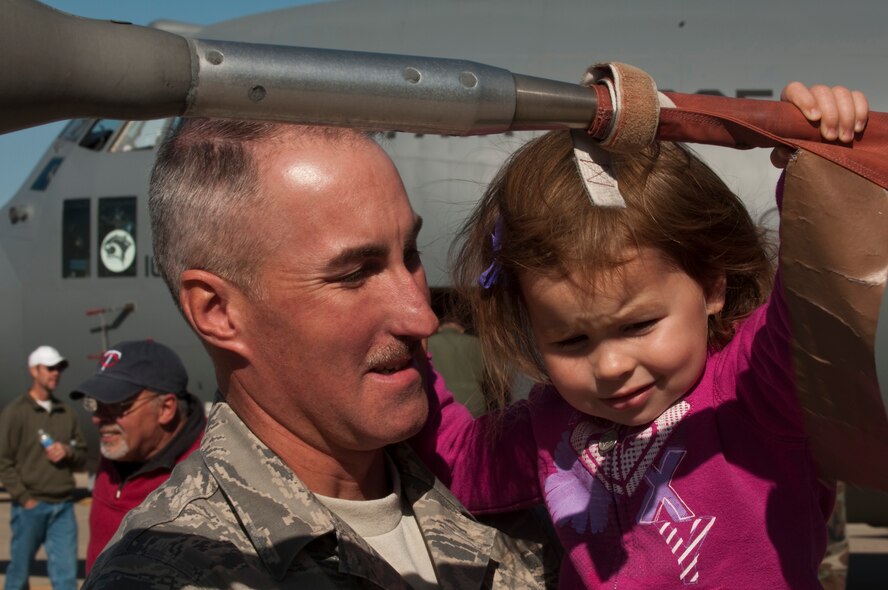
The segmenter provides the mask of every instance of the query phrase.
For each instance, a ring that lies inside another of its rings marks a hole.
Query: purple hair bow
[[[492,248],[494,255],[493,260],[486,270],[482,272],[479,278],[480,285],[485,289],[489,289],[499,281],[502,271],[500,263],[497,257],[497,253],[501,251],[501,243],[503,231],[503,220],[502,215],[498,215],[495,224],[494,232],[491,234]]]

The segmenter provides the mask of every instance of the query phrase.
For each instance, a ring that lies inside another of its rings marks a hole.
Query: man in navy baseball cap
[[[168,347],[152,340],[120,342],[104,352],[95,373],[69,394],[72,399],[81,399],[99,432],[101,457],[94,487],[90,519],[90,540],[87,552],[87,571],[116,531],[125,514],[168,478],[173,468],[199,446],[205,425],[205,418],[202,402],[187,392],[188,376],[181,359]]]
[[[168,347],[152,340],[122,342],[105,351],[94,375],[81,384],[71,395],[71,399],[90,398],[101,404],[116,404],[132,398],[146,388],[156,394],[169,394],[182,395],[187,392],[188,375],[179,357]]]

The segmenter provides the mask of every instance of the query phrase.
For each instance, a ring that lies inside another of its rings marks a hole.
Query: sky
[[[43,0],[44,4],[78,16],[106,20],[121,20],[144,26],[155,20],[166,19],[182,21],[200,25],[206,25],[247,15],[302,4],[311,3],[318,0],[215,0],[211,3],[200,0]],[[0,206],[6,203],[21,186],[52,141],[64,127],[65,122],[57,122],[0,136]]]

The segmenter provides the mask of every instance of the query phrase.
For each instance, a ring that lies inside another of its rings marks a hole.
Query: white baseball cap
[[[53,367],[61,365],[61,369],[68,365],[68,361],[53,347],[44,345],[39,347],[32,352],[28,359],[29,367],[33,367],[38,365],[42,365],[48,367]]]

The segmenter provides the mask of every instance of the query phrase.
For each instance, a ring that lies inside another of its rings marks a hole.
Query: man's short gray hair
[[[258,220],[274,218],[273,205],[261,189],[257,148],[285,141],[315,140],[342,141],[353,144],[368,137],[365,133],[350,129],[211,119],[185,119],[168,137],[158,152],[149,185],[149,203],[155,260],[161,273],[177,304],[181,274],[188,269],[206,270],[238,286],[247,296],[262,297],[259,275],[263,261],[275,248],[275,233],[254,228]]]

